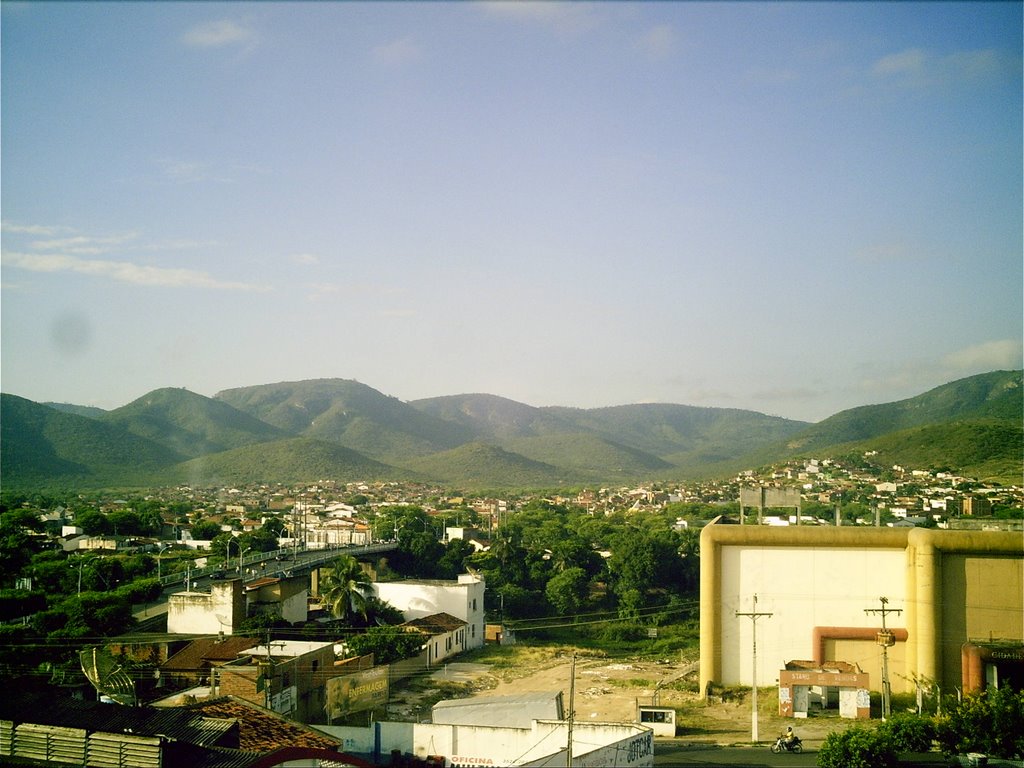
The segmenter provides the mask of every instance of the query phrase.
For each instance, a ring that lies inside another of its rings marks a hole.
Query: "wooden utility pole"
[[[757,604],[757,594],[753,595],[753,610],[749,612],[736,612],[736,617],[749,617],[752,621],[752,632],[753,642],[752,657],[753,663],[752,686],[752,742],[756,744],[759,740],[757,698],[757,654],[756,631],[757,619],[764,617],[771,617],[773,614],[769,612],[757,612],[756,608]]]
[[[888,668],[887,649],[895,644],[895,636],[886,626],[886,616],[890,613],[902,614],[902,609],[893,609],[887,608],[888,599],[884,596],[879,598],[882,606],[880,609],[865,609],[865,614],[880,614],[882,618],[882,629],[877,635],[877,642],[882,648],[882,719],[887,720],[890,714],[890,698],[891,694]]]
[[[576,654],[573,652],[571,663],[569,698],[569,708],[567,722],[567,732],[568,730],[566,761],[567,768],[572,768],[573,737],[574,711],[575,666],[576,664]]]

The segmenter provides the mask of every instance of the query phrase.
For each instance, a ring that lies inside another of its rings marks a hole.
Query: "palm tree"
[[[366,620],[368,606],[373,594],[371,579],[353,556],[343,555],[335,560],[330,570],[322,570],[319,585],[320,598],[323,604],[329,607],[332,615],[340,619],[349,619],[357,615]]]

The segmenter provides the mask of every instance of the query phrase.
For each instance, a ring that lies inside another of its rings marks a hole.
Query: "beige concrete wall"
[[[1024,538],[1015,533],[869,528],[730,526],[713,524],[701,533],[701,684],[748,685],[752,678],[752,641],[750,621],[735,614],[752,610],[751,595],[758,594],[757,610],[774,614],[758,621],[759,685],[771,685],[785,660],[814,658],[811,636],[815,626],[881,627],[881,619],[864,611],[881,607],[879,597],[889,598],[888,607],[903,611],[888,617],[887,627],[907,629],[907,642],[890,649],[890,679],[894,692],[913,690],[915,678],[947,687],[960,684],[960,645],[970,640],[1007,639],[1020,641],[1024,635]],[[837,660],[857,662],[871,674],[872,689],[880,688],[880,647],[870,652],[863,641],[834,640],[832,648]]]

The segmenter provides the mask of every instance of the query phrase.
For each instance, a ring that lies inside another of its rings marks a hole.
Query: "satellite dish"
[[[105,649],[96,647],[80,651],[79,655],[82,671],[100,695],[101,699],[125,705],[134,705],[136,701],[134,682],[125,666],[119,662]]]

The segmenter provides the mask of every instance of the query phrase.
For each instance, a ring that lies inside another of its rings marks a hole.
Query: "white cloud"
[[[16,252],[3,252],[2,259],[5,266],[45,273],[69,272],[110,279],[115,281],[154,287],[194,287],[219,290],[262,291],[264,287],[248,283],[217,280],[204,272],[186,269],[174,269],[119,261],[83,259],[65,254],[31,254]]]
[[[925,70],[926,58],[925,52],[919,49],[910,49],[896,53],[887,55],[876,61],[872,68],[874,74],[880,76],[887,76],[900,75],[917,77],[923,74]]]
[[[967,372],[985,372],[991,370],[1016,370],[1024,367],[1024,347],[1020,340],[1013,340],[1008,339],[990,341],[968,347],[951,353],[944,358],[944,363],[955,370]]]
[[[940,55],[918,48],[912,48],[886,55],[876,60],[870,71],[877,79],[908,87],[917,88],[972,84],[1012,73],[1018,76],[1020,62],[994,49],[985,49],[966,51],[956,51],[947,55]]]
[[[255,42],[255,32],[249,27],[229,19],[222,19],[203,23],[192,27],[183,34],[181,39],[186,45],[205,48],[214,48]]]
[[[372,56],[376,63],[389,67],[401,67],[417,61],[422,57],[421,47],[410,37],[404,37],[373,47]]]
[[[58,234],[63,231],[68,231],[67,227],[38,225],[19,225],[12,222],[4,221],[0,224],[0,229],[5,232],[16,234],[27,234],[37,236],[53,236]]]
[[[319,257],[314,254],[308,253],[296,253],[289,257],[292,262],[303,265],[315,265],[320,263]]]
[[[57,250],[77,255],[97,255],[108,252],[115,247],[135,239],[135,235],[129,234],[118,236],[102,237],[76,236],[56,239],[32,241],[29,245],[36,250]]]

